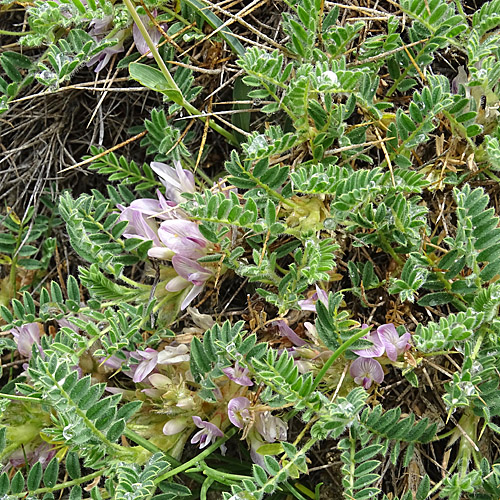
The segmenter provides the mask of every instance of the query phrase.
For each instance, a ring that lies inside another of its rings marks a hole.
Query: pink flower
[[[379,357],[383,355],[385,351],[385,345],[379,337],[379,332],[371,332],[363,337],[363,339],[373,342],[372,346],[367,348],[353,351],[357,355],[364,358],[372,358]],[[369,327],[366,325],[362,325],[363,329]]]
[[[157,361],[158,365],[168,365],[180,363],[185,362],[190,360],[190,357],[188,353],[188,347],[184,344],[180,344],[177,346],[167,346],[158,354]]]
[[[37,462],[39,462],[44,470],[49,462],[56,454],[56,448],[46,442],[39,445],[35,445],[31,442],[14,451],[8,458],[8,465],[4,468],[7,470],[11,467],[19,468],[23,466],[33,466]]]
[[[286,337],[296,346],[300,347],[306,345],[306,342],[302,339],[288,326],[284,320],[278,320],[274,322],[273,321],[273,325],[278,326],[279,331],[281,335]]]
[[[162,221],[158,231],[158,235],[166,250],[183,256],[192,259],[197,259],[205,254],[207,245],[207,241],[202,235],[196,222],[178,219]],[[162,258],[161,256],[156,255],[157,257]]]
[[[123,211],[120,215],[119,220],[129,222],[122,236],[126,238],[140,238],[146,240],[152,240],[154,246],[162,246],[157,234],[157,225],[155,221],[146,217],[141,209],[131,206],[125,208],[118,204],[118,208]],[[135,200],[146,202],[151,200]]]
[[[137,383],[141,382],[155,369],[158,362],[158,353],[155,349],[149,348],[144,351],[136,351],[132,353],[133,355],[143,359],[135,368],[133,379],[134,382]]]
[[[112,15],[107,15],[100,19],[92,19],[88,26],[92,28],[89,32],[90,35],[97,40],[101,39],[112,27],[113,17]]]
[[[106,67],[110,60],[113,55],[123,52],[124,50],[123,44],[124,44],[125,31],[121,30],[115,34],[112,40],[118,42],[114,45],[106,48],[91,58],[87,63],[87,67],[90,67],[97,63],[98,63],[94,71],[96,74]]]
[[[32,354],[32,347],[35,343],[40,349],[42,351],[40,347],[40,329],[38,323],[30,323],[17,327],[11,328],[11,332],[17,345],[17,348],[20,354],[24,357],[31,358]]]
[[[248,409],[250,405],[250,400],[245,397],[237,397],[231,399],[228,404],[228,415],[229,419],[236,427],[243,428],[244,426],[252,421],[251,415]]]
[[[393,323],[389,324],[381,325],[377,330],[378,335],[384,347],[388,358],[393,361],[397,361],[398,356],[410,348],[410,344],[409,343],[411,336],[409,332],[405,333],[400,337]]]
[[[196,426],[201,429],[193,436],[191,440],[191,444],[200,443],[200,449],[202,449],[210,444],[211,442],[216,440],[216,438],[224,436],[223,432],[214,424],[206,421],[202,421],[200,417],[194,415],[192,418]]]
[[[229,367],[222,369],[225,375],[232,381],[242,386],[252,386],[253,384],[252,380],[247,376],[248,372],[248,369],[239,366],[238,362],[236,362],[234,367]]]
[[[266,469],[266,467],[264,459],[264,455],[257,452],[257,450],[266,444],[262,439],[258,432],[253,429],[251,429],[247,437],[247,441],[250,446],[250,455],[254,463]]]
[[[195,186],[194,175],[189,170],[183,169],[179,161],[174,161],[174,168],[159,162],[152,162],[151,167],[159,177],[166,189],[166,195],[168,199],[177,204],[185,201],[182,197],[182,193],[194,193],[196,189]]]
[[[184,299],[181,305],[181,310],[183,310],[200,294],[204,287],[205,283],[212,275],[210,271],[200,265],[195,261],[177,254],[172,259],[172,263],[175,270],[179,276],[176,277],[169,281],[165,290],[173,292],[183,290],[192,284],[194,285]]]
[[[371,385],[373,381],[380,384],[384,378],[384,373],[382,367],[379,362],[371,358],[366,358],[360,357],[353,361],[350,368],[350,374],[354,379],[357,384],[362,384],[365,389],[368,389]]]
[[[265,411],[257,413],[255,427],[262,437],[268,442],[273,442],[277,440],[283,441],[287,439],[287,432],[288,426],[281,418],[272,416],[269,411]]]
[[[149,48],[136,23],[133,23],[133,38],[137,49],[142,56],[147,53],[147,57],[152,58],[153,56],[151,53]],[[154,45],[157,46],[162,36],[160,32],[147,15],[140,16],[140,18]],[[152,13],[153,17],[156,17],[157,13],[155,9]]]
[[[316,303],[319,299],[327,308],[328,306],[328,294],[323,290],[316,285],[316,292],[308,299],[298,301],[298,304],[303,311],[311,311],[316,312]]]

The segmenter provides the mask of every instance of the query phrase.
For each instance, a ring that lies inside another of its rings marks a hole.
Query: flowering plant
[[[498,500],[500,488],[495,442],[500,406],[498,394],[500,276],[500,220],[493,205],[500,166],[498,1],[486,2],[471,18],[463,5],[435,0],[350,9],[317,0],[288,1],[268,18],[281,20],[272,30],[246,6],[236,16],[227,5],[184,0],[174,9],[159,0],[37,0],[24,6],[28,28],[18,39],[32,50],[47,46],[39,55],[6,49],[0,55],[0,112],[23,101],[33,81],[59,92],[86,65],[117,84],[112,70],[127,72],[126,93],[148,91],[159,105],[127,144],[141,137],[147,159],[143,165],[95,147],[80,165],[109,179],[75,198],[70,190],[45,203],[54,213],[35,214],[35,202],[21,217],[11,208],[1,220],[0,260],[8,272],[0,277],[2,388],[0,392],[0,498],[130,499],[209,498],[209,493],[227,500],[320,498],[321,471],[336,466],[344,498],[476,498]],[[451,81],[443,73],[440,62],[452,55],[465,65]],[[16,15],[17,3],[1,0],[2,10]],[[54,232],[53,214],[66,226]],[[119,87],[98,87],[107,94]],[[1,36],[19,37],[2,28]]]

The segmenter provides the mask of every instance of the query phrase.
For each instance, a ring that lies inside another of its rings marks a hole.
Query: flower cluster
[[[384,372],[380,362],[373,358],[380,358],[385,354],[390,361],[395,362],[397,361],[398,356],[410,348],[410,343],[411,335],[407,332],[400,336],[393,324],[384,324],[377,328],[376,332],[370,332],[364,339],[372,342],[372,346],[368,348],[352,351],[359,356],[351,365],[350,373],[357,384],[362,384],[366,390],[371,386],[372,382],[381,383],[384,378]],[[369,328],[366,324],[362,328]]]
[[[184,211],[177,206],[182,200],[182,193],[195,193],[195,186],[193,174],[184,168],[177,162],[174,168],[159,162],[152,162],[151,167],[159,176],[166,189],[166,197],[157,191],[158,199],[136,199],[128,207],[118,206],[121,211],[120,220],[127,220],[128,224],[124,238],[137,237],[152,241],[153,245],[147,254],[151,257],[164,260],[170,260],[177,275],[166,284],[166,290],[170,292],[178,292],[190,288],[181,305],[183,311],[202,291],[206,282],[213,276],[213,272],[209,269],[200,265],[196,260],[208,253],[211,249],[209,242],[204,238],[199,229],[197,223],[188,219]]]

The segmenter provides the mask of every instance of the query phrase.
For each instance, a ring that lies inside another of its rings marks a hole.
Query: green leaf
[[[204,19],[212,28],[216,29],[222,27],[223,25],[222,21],[210,10],[209,6],[202,1],[198,0],[182,0],[188,5]],[[228,44],[234,52],[236,54],[241,57],[245,55],[245,49],[236,37],[232,33],[230,29],[226,26],[218,32],[224,40],[225,39]]]
[[[6,495],[10,487],[10,481],[8,476],[6,472],[3,472],[0,476],[0,494],[2,495]]]
[[[112,424],[112,425],[107,432],[107,437],[111,442],[115,442],[122,435],[125,428],[125,420],[121,419]]]
[[[39,487],[42,477],[43,473],[41,463],[37,461],[33,466],[30,471],[28,475],[27,482],[27,487],[29,491],[35,490]]]
[[[71,489],[68,499],[69,500],[81,500],[82,496],[82,489],[78,484]]]
[[[47,467],[44,473],[43,478],[45,486],[49,488],[53,488],[57,482],[59,470],[59,462],[56,456],[50,462]]]
[[[125,404],[118,410],[117,415],[117,419],[123,419],[127,422],[135,412],[139,410],[139,409],[142,405],[142,401],[133,401]]]
[[[436,292],[434,293],[430,293],[419,299],[417,303],[421,306],[428,306],[433,307],[439,305],[447,304],[453,301],[453,296],[446,292]]]
[[[144,86],[153,90],[164,94],[175,103],[182,106],[184,103],[184,98],[181,91],[176,86],[174,87],[166,78],[160,70],[141,63],[132,62],[129,66],[129,70],[131,78],[139,82]]]
[[[1,429],[0,427],[0,453],[3,452],[4,449],[6,444],[6,432],[7,428],[6,427],[2,427]]]
[[[79,459],[77,453],[73,452],[68,452],[65,462],[66,469],[71,479],[78,479],[81,475],[81,471]]]
[[[13,494],[17,494],[23,491],[25,483],[24,477],[21,471],[19,470],[14,476],[11,483],[11,491]]]
[[[191,366],[195,368],[193,375],[197,378],[199,379],[201,375],[206,373],[210,371],[211,366],[209,361],[206,357],[201,341],[197,337],[193,337],[191,344]],[[196,377],[195,372],[199,376]]]
[[[265,470],[260,466],[256,464],[253,464],[253,474],[256,481],[260,486],[262,486],[267,483],[268,476]]]
[[[381,453],[383,446],[378,444],[374,444],[362,449],[355,453],[354,457],[354,461],[357,463],[364,462],[369,459]]]

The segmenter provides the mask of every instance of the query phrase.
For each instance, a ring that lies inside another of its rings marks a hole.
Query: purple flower
[[[112,40],[118,42],[114,45],[106,48],[91,58],[87,63],[87,67],[90,67],[97,63],[98,63],[94,71],[96,74],[106,67],[110,60],[113,55],[123,52],[124,50],[123,44],[124,44],[125,31],[121,30],[115,34]]]
[[[103,36],[111,29],[113,20],[113,16],[111,14],[100,19],[92,19],[89,25],[91,29],[88,34],[97,40]]]
[[[166,195],[169,200],[178,204],[184,201],[182,197],[182,193],[195,193],[195,186],[194,175],[188,170],[183,169],[179,161],[174,161],[174,168],[159,162],[152,162],[151,167],[160,177],[160,179],[166,189]]]
[[[237,397],[233,398],[229,401],[227,410],[229,419],[233,425],[237,427],[242,428],[247,424],[251,422],[252,420],[250,412],[248,409],[250,405],[250,400],[245,397]]]
[[[200,449],[202,449],[210,444],[211,442],[217,440],[215,439],[224,435],[222,431],[214,424],[206,421],[202,421],[200,417],[194,415],[192,418],[196,426],[201,429],[193,436],[191,440],[191,444],[200,443]]]
[[[256,431],[252,429],[249,433],[247,437],[248,444],[250,445],[250,455],[254,463],[266,469],[266,467],[263,454],[258,453],[258,449],[265,445],[265,443],[262,439],[260,435]]]
[[[273,442],[277,440],[283,441],[287,439],[287,425],[281,418],[272,416],[269,411],[266,411],[257,413],[255,425],[257,430],[266,442]]]
[[[158,363],[158,353],[155,349],[149,348],[144,351],[136,351],[132,353],[133,355],[143,359],[135,368],[133,380],[136,383],[142,382],[156,367]]]
[[[202,235],[196,222],[178,219],[162,221],[158,231],[158,235],[165,248],[165,252],[172,252],[191,259],[196,259],[204,255],[207,245],[207,241]],[[154,255],[159,258],[165,258],[159,255]]]
[[[157,359],[157,363],[161,365],[168,365],[180,363],[185,362],[190,360],[190,357],[188,353],[188,348],[185,344],[181,344],[177,346],[166,346],[158,355]]]
[[[179,275],[168,282],[165,290],[174,292],[182,290],[193,284],[194,285],[184,299],[181,305],[181,310],[183,310],[200,294],[204,287],[205,283],[212,275],[210,271],[200,265],[194,260],[179,255],[175,255],[172,259],[172,263],[175,270]]]
[[[119,217],[119,221],[127,221],[128,224],[123,235],[126,238],[140,238],[146,240],[152,240],[154,246],[162,246],[157,234],[158,229],[156,223],[153,219],[147,218],[142,209],[138,208],[137,204],[134,206],[124,207],[118,204],[118,207],[122,212]],[[151,201],[153,202],[156,200],[137,200],[132,203],[140,202],[144,202],[145,204]]]
[[[316,285],[316,292],[308,299],[298,301],[298,304],[303,311],[311,311],[316,312],[316,303],[319,299],[327,308],[328,306],[328,294],[323,290]]]
[[[387,356],[391,361],[397,361],[398,356],[410,348],[409,342],[411,338],[409,331],[405,333],[400,337],[394,325],[390,324],[381,325],[377,330],[378,335],[383,345],[384,345]]]
[[[32,346],[35,344],[40,347],[40,326],[38,323],[30,323],[17,327],[11,328],[11,332],[17,345],[17,348],[20,354],[24,357],[31,358],[32,354]],[[41,347],[39,351],[43,352],[41,349]]]
[[[278,320],[274,322],[273,321],[273,325],[278,326],[281,335],[286,337],[296,346],[300,347],[306,345],[306,342],[302,339],[288,326],[284,320]]]
[[[380,384],[384,378],[384,373],[382,367],[379,362],[371,358],[365,358],[361,357],[352,362],[350,369],[350,374],[354,379],[357,384],[362,384],[365,389],[368,389],[371,385],[373,381]]]
[[[133,28],[133,38],[137,49],[141,55],[147,54],[146,57],[152,58],[153,56],[151,53],[149,48],[136,23],[134,23]],[[147,15],[140,16],[140,18],[154,45],[157,46],[162,36],[160,32]],[[153,17],[156,17],[157,13],[155,9],[152,13]]]
[[[373,342],[372,346],[367,348],[353,351],[357,355],[364,358],[372,358],[379,357],[383,355],[385,351],[385,345],[379,337],[379,332],[371,332],[363,337],[363,339]],[[367,328],[367,325],[362,325],[363,329]]]
[[[236,362],[234,367],[229,367],[222,369],[225,375],[232,381],[242,386],[247,386],[249,387],[253,385],[253,383],[247,375],[248,373],[248,369],[243,367],[239,366],[238,362]]]

